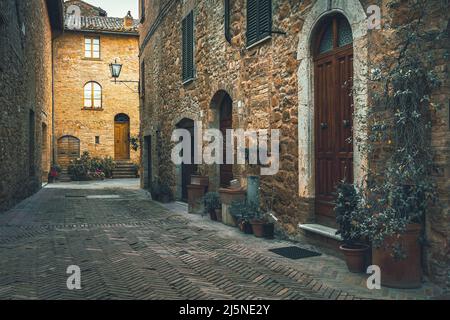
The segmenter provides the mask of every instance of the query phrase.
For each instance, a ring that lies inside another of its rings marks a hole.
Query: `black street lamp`
[[[138,85],[138,92],[136,93],[140,93],[140,81],[130,80],[116,80],[119,78],[122,68],[123,65],[117,62],[117,59],[115,59],[114,63],[111,63],[109,64],[111,76],[114,80],[113,81],[114,83],[118,83],[117,82],[125,84],[129,89],[134,91],[134,90],[126,85],[126,83],[137,83]]]

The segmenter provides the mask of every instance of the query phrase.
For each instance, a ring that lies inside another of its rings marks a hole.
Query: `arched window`
[[[102,89],[100,85],[96,82],[89,82],[85,84],[84,89],[84,107],[87,108],[102,108]]]
[[[318,46],[316,50],[317,54],[322,54],[327,53],[335,49],[339,48],[344,47],[352,43],[353,40],[351,27],[347,19],[343,16],[337,15],[325,20],[322,25],[319,31],[318,36]]]

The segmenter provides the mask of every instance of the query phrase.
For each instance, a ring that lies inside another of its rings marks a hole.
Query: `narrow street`
[[[390,289],[372,290],[364,288],[365,276],[355,276],[346,272],[344,262],[339,259],[325,255],[298,260],[291,260],[269,252],[268,248],[281,247],[294,244],[278,240],[264,240],[242,234],[235,229],[197,215],[190,215],[168,210],[158,203],[151,201],[146,192],[138,188],[138,181],[134,179],[81,183],[61,183],[48,185],[39,192],[0,216],[0,299],[281,299],[352,299],[356,297],[367,298],[424,298],[426,294],[438,294],[426,285],[420,290],[399,291]],[[66,286],[68,275],[65,271],[69,265],[78,265],[81,270],[81,290],[68,290]],[[165,207],[177,208],[176,203]]]

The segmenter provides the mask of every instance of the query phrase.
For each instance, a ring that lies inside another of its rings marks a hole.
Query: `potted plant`
[[[253,234],[257,237],[264,237],[265,233],[264,232],[265,227],[268,223],[266,219],[264,217],[259,207],[259,204],[252,202],[248,202],[248,209],[250,212],[250,222],[253,232]]]
[[[249,219],[252,215],[251,210],[246,200],[235,200],[231,202],[231,203],[229,211],[234,220],[235,224],[238,226],[241,231],[245,233],[250,234],[252,233],[252,230],[251,225]]]
[[[173,196],[172,189],[165,183],[161,183],[159,189],[160,187],[160,193],[159,200],[163,203],[168,203],[173,200]]]
[[[203,200],[204,208],[205,212],[209,213],[211,220],[216,221],[218,220],[217,213],[218,210],[221,209],[221,205],[220,198],[219,194],[216,192],[207,192],[203,198]]]
[[[361,214],[359,210],[360,198],[358,192],[353,184],[345,183],[345,181],[337,185],[337,198],[336,198],[334,210],[336,214],[336,220],[339,227],[336,234],[342,235],[341,236],[344,243],[339,247],[345,257],[347,266],[350,272],[360,273],[366,271],[366,257],[368,248],[368,245],[361,243]]]
[[[58,177],[61,171],[61,167],[58,165],[55,164],[51,166],[48,176],[48,181],[49,183],[53,183]]]
[[[159,183],[158,181],[152,181],[150,188],[150,192],[153,200],[159,201],[159,200],[161,193]]]

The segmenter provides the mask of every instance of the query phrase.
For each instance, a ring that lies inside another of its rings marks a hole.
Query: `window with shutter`
[[[231,40],[230,23],[230,16],[231,12],[230,7],[230,0],[224,0],[224,28],[225,38],[230,44]]]
[[[270,37],[272,29],[272,0],[247,0],[247,46],[250,46],[262,40]]]
[[[188,82],[194,78],[194,21],[193,10],[182,20],[182,78],[183,82]]]

